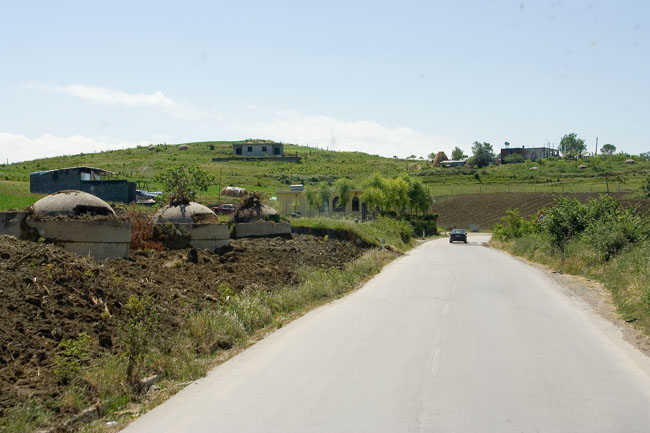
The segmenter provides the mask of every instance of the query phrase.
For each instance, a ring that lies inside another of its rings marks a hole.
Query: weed
[[[0,428],[1,432],[14,433],[33,431],[47,424],[53,415],[47,408],[37,401],[32,400],[28,403],[16,406],[8,410],[5,415],[0,421]]]
[[[140,298],[132,294],[129,298],[125,307],[127,316],[127,322],[125,328],[123,329],[122,342],[127,360],[126,376],[128,381],[133,387],[137,388],[138,384],[138,376],[140,367],[145,356],[148,352],[151,345],[157,319],[151,298],[147,297]]]
[[[55,357],[54,362],[54,373],[61,384],[66,384],[72,381],[77,375],[83,363],[87,362],[89,358],[89,348],[92,341],[91,337],[85,333],[80,333],[76,339],[65,339],[58,345],[59,351]]]

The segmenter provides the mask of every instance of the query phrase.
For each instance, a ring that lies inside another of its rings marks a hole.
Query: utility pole
[[[596,140],[595,151],[594,155],[597,155],[598,149],[598,137],[596,137]]]

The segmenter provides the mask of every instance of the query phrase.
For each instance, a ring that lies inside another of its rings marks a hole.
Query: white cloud
[[[119,140],[111,140],[103,138],[97,139],[85,137],[78,135],[67,137],[59,137],[49,134],[45,134],[39,137],[31,138],[21,134],[16,134],[5,132],[0,132],[0,162],[4,163],[8,160],[10,163],[35,159],[65,155],[69,155],[127,148],[149,144],[145,142],[130,142]]]
[[[266,111],[256,107],[243,116],[235,120],[231,125],[234,129],[248,137],[268,138],[293,143],[304,144],[334,150],[357,151],[390,157],[394,155],[405,157],[413,154],[426,157],[431,152],[454,147],[457,141],[449,137],[423,133],[410,128],[400,126],[392,127],[366,120],[344,121],[321,115],[311,115],[295,111]]]
[[[107,105],[117,105],[132,108],[156,108],[175,118],[200,121],[211,120],[222,120],[222,114],[198,109],[187,103],[180,103],[166,96],[160,90],[150,94],[144,93],[130,93],[81,84],[73,84],[65,86],[61,86],[38,83],[25,83],[20,87],[55,93],[66,94],[89,102]]]

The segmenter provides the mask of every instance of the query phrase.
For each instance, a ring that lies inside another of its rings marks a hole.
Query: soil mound
[[[126,319],[125,306],[130,295],[151,297],[159,315],[158,332],[172,334],[178,330],[184,317],[194,310],[213,306],[219,297],[218,285],[226,283],[235,291],[270,291],[299,282],[298,271],[301,266],[333,267],[340,268],[361,254],[361,250],[352,243],[331,239],[327,241],[310,235],[296,235],[291,239],[232,239],[230,251],[221,255],[201,250],[156,251],[146,250],[134,251],[132,261],[122,259],[99,262],[89,257],[78,256],[53,245],[18,240],[9,236],[0,236],[0,390],[0,417],[9,406],[35,398],[56,397],[60,389],[53,372],[54,360],[58,345],[63,339],[75,338],[83,331],[91,337],[94,351],[114,351],[119,342],[119,328]]]

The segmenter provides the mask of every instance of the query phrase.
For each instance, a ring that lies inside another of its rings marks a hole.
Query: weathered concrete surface
[[[223,247],[229,245],[229,228],[227,224],[207,223],[168,223],[164,224],[158,224],[162,229],[165,236],[164,241],[165,247],[169,249],[182,249],[190,247],[209,250],[213,251]]]
[[[196,216],[204,215],[208,215],[216,217],[212,210],[205,206],[195,202],[190,202],[189,204],[173,206],[169,205],[164,206],[155,213],[153,219],[154,224],[160,224],[169,222],[176,223],[193,223]]]
[[[103,200],[91,194],[85,192],[72,190],[58,192],[47,196],[34,203],[33,208],[35,214],[44,215],[77,215],[85,213],[104,215],[115,215],[114,210]]]
[[[235,238],[255,237],[291,236],[291,225],[287,222],[276,223],[271,221],[258,220],[247,223],[238,223],[235,227]]]
[[[124,258],[129,257],[129,251],[131,235],[131,226],[129,222],[106,220],[97,221],[89,220],[36,220],[29,218],[25,221],[29,226],[37,230],[39,236],[72,252],[82,255],[89,255],[100,260],[115,258]]]
[[[18,239],[24,239],[25,237],[23,233],[23,224],[26,218],[29,214],[29,212],[18,211],[18,212],[11,211],[9,212],[0,212],[0,235],[10,235],[15,237]]]
[[[205,224],[190,224],[190,246],[196,248],[210,250],[214,250],[229,245],[229,228],[227,224],[218,224],[209,223]]]

